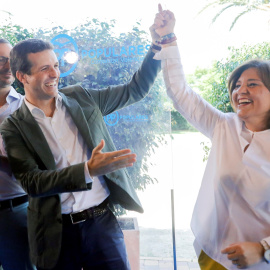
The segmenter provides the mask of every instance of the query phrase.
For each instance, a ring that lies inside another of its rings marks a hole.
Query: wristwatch
[[[268,263],[270,263],[270,247],[268,243],[265,239],[261,240],[260,242],[264,249],[264,260]]]

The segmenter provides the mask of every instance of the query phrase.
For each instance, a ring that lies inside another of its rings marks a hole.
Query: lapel
[[[25,103],[23,102],[19,110],[18,119],[18,125],[26,142],[28,142],[33,148],[44,164],[48,169],[55,169],[55,163],[53,155],[50,149],[46,139],[43,133],[38,124],[35,120]],[[72,98],[70,98],[59,92],[63,99],[63,103],[66,107],[79,131],[81,135],[90,149],[94,148],[88,124],[86,120],[83,112],[80,106],[76,100]]]
[[[94,148],[93,141],[87,120],[86,119],[82,109],[78,102],[73,98],[71,98],[67,96],[60,92],[59,93],[63,99],[63,104],[65,105],[73,120],[80,133],[87,145],[91,150]]]
[[[20,128],[21,133],[22,131],[22,135],[26,142],[32,146],[46,167],[46,168],[51,169],[55,169],[55,163],[54,158],[47,142],[43,133],[38,124],[33,117],[31,113],[23,101],[21,108],[20,106],[19,112],[18,119],[19,117],[18,125]]]

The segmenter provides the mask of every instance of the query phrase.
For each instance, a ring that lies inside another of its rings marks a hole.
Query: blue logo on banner
[[[57,56],[57,58],[60,64],[60,67],[64,67],[66,71],[62,73],[61,73],[60,77],[65,77],[72,73],[75,69],[77,65],[78,61],[77,58],[74,63],[72,62],[68,63],[66,60],[67,55],[70,53],[75,53],[78,57],[79,53],[78,47],[77,45],[73,38],[65,34],[59,34],[52,39],[51,42],[54,46],[54,50]]]
[[[104,120],[107,125],[112,126],[116,125],[118,123],[119,119],[119,115],[117,111],[114,112],[106,116],[104,116]]]

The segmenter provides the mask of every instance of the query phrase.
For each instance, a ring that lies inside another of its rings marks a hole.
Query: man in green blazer
[[[109,269],[121,270],[130,269],[122,233],[115,217],[109,209],[108,204],[118,204],[127,209],[142,212],[142,207],[133,187],[125,167],[132,166],[136,159],[136,155],[131,153],[128,148],[117,152],[103,120],[104,116],[140,100],[144,98],[153,84],[160,69],[160,61],[153,60],[154,53],[149,50],[140,68],[134,75],[131,81],[125,85],[113,86],[100,90],[85,89],[77,85],[58,90],[58,82],[60,75],[59,64],[51,44],[38,39],[28,39],[17,44],[11,51],[11,67],[13,75],[23,84],[25,91],[25,98],[21,107],[2,124],[1,131],[13,173],[29,196],[28,221],[28,231],[30,246],[31,259],[39,270],[44,269],[66,270]]]

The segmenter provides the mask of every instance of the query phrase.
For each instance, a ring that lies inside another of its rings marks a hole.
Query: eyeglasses
[[[8,61],[10,58],[2,56],[0,56],[0,66],[4,66]]]

